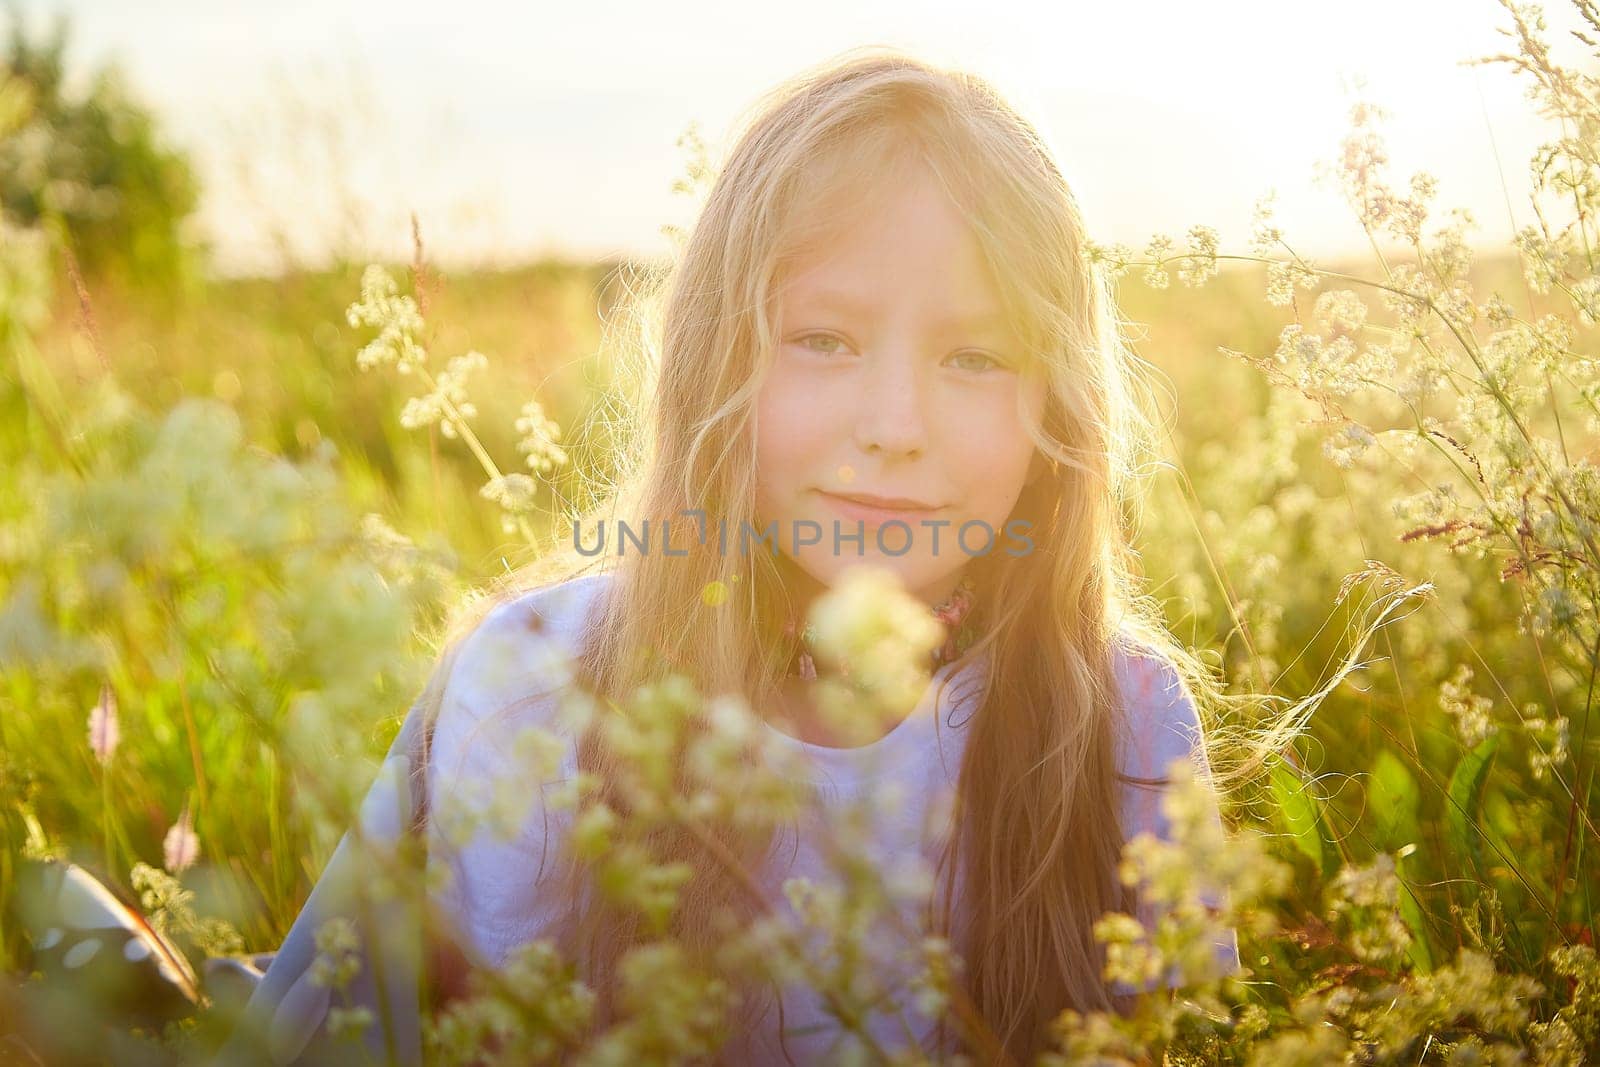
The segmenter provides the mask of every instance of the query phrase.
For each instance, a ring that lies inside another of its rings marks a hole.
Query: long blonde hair
[[[1106,910],[1133,910],[1115,874],[1122,844],[1116,747],[1124,723],[1109,652],[1119,631],[1166,657],[1203,708],[1211,685],[1207,670],[1166,632],[1154,601],[1143,595],[1126,528],[1152,427],[1138,358],[1125,344],[1107,282],[1089,261],[1081,209],[1043,138],[988,81],[890,49],[875,47],[850,51],[779,86],[752,112],[710,187],[698,219],[672,267],[646,282],[630,307],[645,312],[640,428],[611,491],[589,510],[583,528],[602,518],[677,522],[692,508],[736,522],[754,516],[753,403],[774,344],[775,295],[786,264],[822,235],[840,194],[857,201],[910,159],[930,168],[968,219],[1049,396],[1041,425],[1029,425],[1050,472],[1027,485],[1013,515],[1032,521],[1030,554],[973,558],[984,635],[964,659],[989,653],[989,672],[968,731],[957,795],[959,868],[948,853],[941,869],[948,901],[959,895],[964,924],[942,917],[962,957],[965,995],[1013,1058],[1030,1063],[1057,1013],[1123,1007],[1106,986],[1092,924]],[[621,700],[668,669],[686,676],[704,693],[743,693],[757,709],[771,706],[787,666],[787,647],[774,627],[788,608],[776,565],[768,555],[698,551],[691,541],[688,556],[636,552],[621,563],[578,652],[578,674],[598,696]],[[573,916],[562,937],[604,1005],[618,961],[639,932],[636,922],[585,891],[586,872],[569,864]],[[709,946],[717,937],[714,915],[748,907],[700,840],[682,831],[655,840],[657,861],[688,860],[697,872],[682,893],[672,933],[684,944]],[[563,547],[505,586],[505,595],[598,565]],[[704,829],[750,868],[759,862],[770,842],[717,825]],[[608,783],[614,758],[592,729],[579,740],[579,768]],[[726,598],[703,596],[716,582]]]

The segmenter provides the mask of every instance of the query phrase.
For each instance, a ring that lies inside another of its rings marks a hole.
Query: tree
[[[12,8],[9,40],[0,68],[0,91],[20,108],[20,117],[0,139],[0,211],[16,223],[47,226],[72,250],[85,274],[145,288],[172,290],[192,279],[202,251],[186,225],[198,202],[199,182],[189,162],[179,151],[163,143],[154,116],[130,97],[114,64],[100,67],[82,94],[69,95],[62,73],[69,28],[65,16],[58,17],[50,35],[30,41],[19,12]]]

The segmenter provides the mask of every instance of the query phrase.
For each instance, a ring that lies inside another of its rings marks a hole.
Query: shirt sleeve
[[[424,751],[425,718],[422,701],[413,706],[385,758],[351,829],[344,835],[213,1063],[342,1064],[372,1060],[408,1065],[421,1063],[420,1004],[422,963],[421,870],[406,842],[415,838],[419,795],[413,772]],[[336,1008],[368,1023],[348,1029],[330,1026]],[[348,982],[337,988],[326,978],[341,965],[350,970]]]
[[[509,782],[513,799],[528,792],[529,776],[548,755],[547,735],[524,727],[551,723],[554,697],[569,690],[572,638],[597,579],[590,577],[535,591],[496,607],[465,639],[407,715],[350,830],[344,835],[213,1063],[338,1064],[361,1062],[420,1065],[425,945],[442,936],[469,952],[476,943],[461,936],[459,919],[482,903],[484,928],[518,939],[528,918],[540,912],[523,892],[532,869],[525,862],[535,837],[525,821],[511,836],[510,852],[491,824],[468,836],[459,832],[463,816],[505,816],[504,811],[471,802]],[[436,713],[429,714],[434,684],[440,685]],[[349,976],[343,985],[326,980],[343,969]],[[434,881],[441,864],[446,875],[442,889]]]
[[[571,825],[571,807],[549,803],[552,791],[576,776],[576,731],[565,717],[566,701],[574,693],[572,667],[577,631],[571,612],[576,606],[565,590],[508,603],[492,611],[464,646],[443,697],[433,736],[429,770],[429,849],[436,911],[459,926],[460,948],[475,962],[496,966],[517,946],[546,934],[551,922],[564,910],[557,870],[561,842]]]
[[[1168,767],[1176,760],[1187,759],[1194,766],[1196,778],[1208,784],[1214,781],[1195,702],[1169,659],[1141,646],[1118,647],[1114,660],[1125,709],[1125,731],[1120,747],[1123,773],[1135,779],[1164,779]],[[1122,810],[1125,839],[1145,831],[1164,841],[1172,841],[1171,821],[1161,807],[1168,786],[1137,781],[1124,781]],[[1237,973],[1241,970],[1236,930],[1229,926],[1220,931],[1215,942],[1215,956],[1221,974]],[[1217,794],[1211,790],[1205,817],[1213,827],[1223,829]],[[1214,906],[1220,905],[1225,888],[1202,887],[1199,898]],[[1149,929],[1159,916],[1153,903],[1142,903],[1138,917]],[[1145,987],[1142,991],[1179,984],[1176,966],[1159,982]],[[1134,991],[1119,981],[1112,988],[1120,993]]]

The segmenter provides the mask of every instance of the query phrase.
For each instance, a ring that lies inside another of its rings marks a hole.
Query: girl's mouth
[[[863,499],[849,497],[818,490],[818,494],[832,509],[851,521],[862,521],[867,527],[879,526],[891,521],[900,521],[913,526],[920,521],[937,515],[943,507],[915,503],[902,503],[882,504]]]

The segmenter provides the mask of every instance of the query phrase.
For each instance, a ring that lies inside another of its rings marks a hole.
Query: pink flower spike
[[[120,727],[116,697],[109,684],[103,684],[98,703],[91,711],[88,720],[88,738],[90,749],[102,765],[109,763],[120,741]]]
[[[179,819],[167,832],[163,841],[163,851],[164,865],[170,873],[177,874],[193,865],[199,857],[200,845],[197,835],[193,829],[189,810],[186,805]]]

